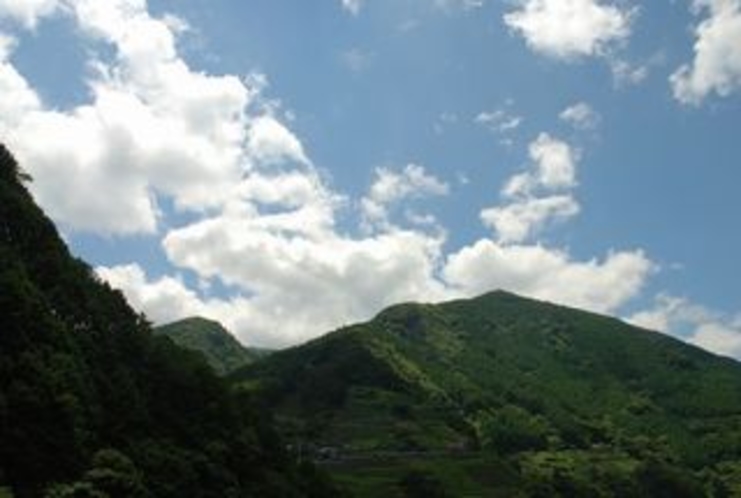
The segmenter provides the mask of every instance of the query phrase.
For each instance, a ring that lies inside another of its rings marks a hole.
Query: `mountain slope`
[[[502,456],[607,449],[616,458],[624,457],[634,466],[656,460],[694,471],[722,468],[737,476],[741,445],[741,365],[732,360],[721,358],[661,334],[639,329],[614,319],[498,292],[471,299],[435,305],[407,304],[390,308],[368,323],[346,328],[307,344],[274,355],[237,373],[233,379],[258,392],[280,413],[286,436],[338,446],[349,450],[401,450],[482,449]],[[524,469],[530,460],[517,462]]]
[[[211,367],[219,374],[224,375],[255,361],[259,357],[243,346],[218,322],[199,317],[191,317],[157,327],[154,332],[168,337],[181,347],[202,353]]]
[[[86,264],[72,258],[50,220],[38,208],[21,182],[26,179],[11,154],[0,144],[0,374],[0,492],[22,498],[42,496],[65,497],[79,496],[124,497],[322,496],[333,493],[309,467],[295,467],[263,415],[213,373],[198,355],[181,349],[167,339],[154,337],[146,320],[132,311],[120,292],[101,282]]]

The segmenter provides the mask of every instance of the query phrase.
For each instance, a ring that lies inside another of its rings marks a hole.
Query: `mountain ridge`
[[[222,324],[217,321],[198,316],[192,316],[154,327],[154,333],[168,337],[181,347],[202,353],[211,367],[220,375],[226,375],[239,368],[255,361],[260,355],[243,346]]]
[[[182,349],[166,338],[154,336],[146,317],[131,310],[122,293],[101,280],[87,263],[73,257],[52,222],[35,203],[24,183],[29,181],[10,152],[0,143],[0,315],[3,325],[0,334],[0,494],[23,498],[121,497],[134,498],[189,496],[195,497],[334,496],[338,493],[315,468],[308,464],[298,465],[278,438],[267,414],[233,390],[207,366],[200,355]]]
[[[596,455],[600,447],[622,464],[622,482],[640,482],[639,470],[658,460],[665,474],[695,476],[725,473],[730,487],[740,484],[741,412],[741,365],[730,358],[720,357],[666,335],[633,326],[615,318],[522,297],[500,290],[477,297],[436,304],[405,303],[389,307],[367,323],[349,326],[302,345],[275,354],[233,374],[231,379],[264,400],[276,412],[286,438],[312,441],[354,453],[388,451],[436,452],[456,448],[499,455],[522,469],[530,469],[542,454],[556,459],[575,454]],[[677,477],[673,484],[690,488],[707,485],[708,479],[699,477],[689,485]]]

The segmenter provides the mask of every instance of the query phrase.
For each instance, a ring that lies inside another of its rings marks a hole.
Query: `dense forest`
[[[226,385],[199,355],[182,349],[166,337],[155,336],[146,318],[133,312],[121,293],[99,280],[87,264],[72,257],[52,223],[35,204],[24,184],[30,180],[4,145],[0,147],[0,389],[0,494],[18,497],[268,497],[335,496],[335,490],[310,463],[296,464],[272,427],[268,416]]]
[[[155,334],[160,334],[168,337],[183,348],[203,354],[209,365],[220,375],[225,375],[249,364],[264,356],[265,352],[245,347],[218,322],[200,317],[190,317],[156,327],[154,329]]]
[[[327,464],[336,478],[362,496],[409,496],[415,488],[420,496],[439,496],[648,497],[741,496],[741,364],[731,359],[719,357],[660,333],[637,328],[618,320],[497,291],[475,298],[436,304],[403,304],[389,308],[367,323],[347,327],[304,345],[276,353],[233,374],[232,380],[261,395],[276,416],[285,437],[321,449],[335,460]]]

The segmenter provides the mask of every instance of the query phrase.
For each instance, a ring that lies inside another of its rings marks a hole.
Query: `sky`
[[[341,326],[368,319],[387,306],[404,301],[439,302],[499,289],[616,316],[727,356],[741,358],[741,194],[741,0],[323,0],[0,0],[0,136],[32,178],[32,195],[57,224],[72,250],[157,324],[197,314],[221,321],[247,346],[282,347],[303,342]]]

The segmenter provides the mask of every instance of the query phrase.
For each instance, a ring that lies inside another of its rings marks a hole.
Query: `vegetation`
[[[33,202],[22,182],[28,180],[10,153],[0,145],[0,313],[3,325],[0,334],[0,496],[32,497],[264,497],[335,496],[335,491],[311,464],[296,465],[271,427],[268,417],[243,396],[235,393],[207,366],[200,355],[179,348],[166,338],[154,336],[147,321],[129,308],[122,294],[100,281],[85,263],[72,258],[53,225]]]
[[[0,145],[0,377],[0,497],[32,498],[129,497],[333,497],[342,494],[323,472],[328,470],[338,485],[359,497],[652,497],[741,496],[741,365],[669,338],[613,319],[499,292],[438,305],[404,304],[385,310],[372,321],[339,330],[307,344],[261,358],[222,378],[207,364],[207,357],[223,373],[235,367],[238,354],[217,324],[193,318],[155,335],[146,319],[131,310],[120,293],[99,280],[87,264],[72,258],[53,225],[33,202],[23,183],[30,181],[7,150]],[[273,429],[272,412],[283,438]]]
[[[462,482],[475,482],[480,473],[460,464],[467,457],[489,455],[482,464],[507,469],[507,483],[481,481],[478,490],[465,496],[650,496],[728,496],[738,492],[738,463],[741,452],[741,364],[721,358],[661,334],[633,327],[618,320],[498,292],[471,299],[435,305],[405,304],[390,308],[368,323],[345,328],[307,344],[277,353],[232,375],[232,380],[260,397],[277,412],[282,432],[291,440],[338,448],[339,460],[328,467],[361,496],[379,467],[372,455],[397,455],[401,468],[410,457],[430,462],[427,479],[453,495]],[[400,493],[401,476],[386,466],[385,497]],[[458,483],[447,474],[459,468]]]
[[[219,374],[225,375],[255,361],[260,355],[242,346],[222,325],[217,322],[198,317],[191,317],[155,328],[154,332],[168,337],[181,347],[202,353],[210,366]]]

